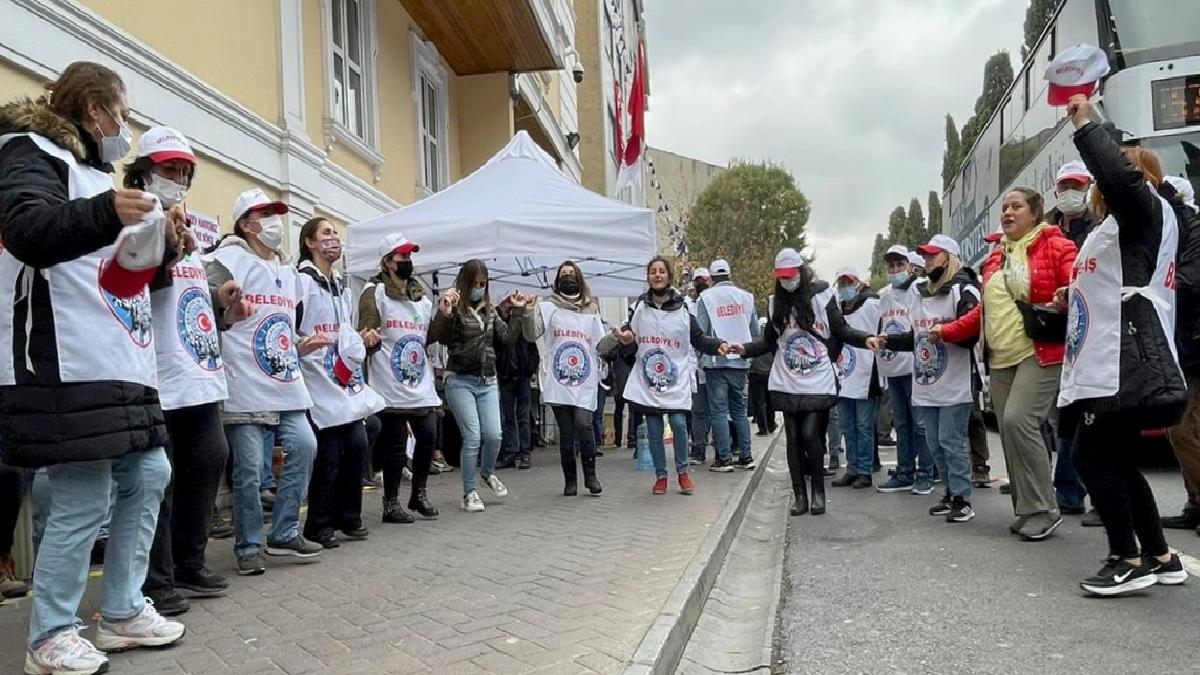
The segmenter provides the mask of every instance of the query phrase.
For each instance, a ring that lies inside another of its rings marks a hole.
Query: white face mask
[[[188,193],[186,187],[160,175],[151,172],[149,181],[145,185],[145,191],[158,197],[164,208],[168,209],[183,201]]]
[[[126,156],[132,148],[133,141],[132,134],[128,126],[109,111],[109,115],[120,125],[116,136],[102,136],[100,149],[101,161],[107,163],[113,163],[117,162]]]
[[[801,283],[800,275],[796,276],[788,279],[781,280],[780,283],[783,289],[790,293],[796,291],[799,287]]]
[[[258,238],[266,247],[273,251],[279,250],[283,242],[283,225],[281,217],[277,215],[273,215],[259,220],[258,223],[261,228]]]
[[[1057,205],[1060,211],[1068,215],[1079,215],[1085,211],[1087,202],[1087,193],[1080,190],[1066,190],[1057,194]]]

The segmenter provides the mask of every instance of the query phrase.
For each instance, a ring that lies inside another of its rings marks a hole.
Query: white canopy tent
[[[522,130],[503,149],[478,170],[444,190],[398,211],[352,225],[347,236],[347,270],[359,283],[378,272],[380,260],[378,248],[384,236],[397,231],[421,248],[413,257],[415,270],[429,288],[440,290],[451,286],[461,264],[476,258],[486,261],[490,273],[492,298],[500,298],[512,291],[545,295],[552,284],[554,271],[567,258],[580,264],[593,294],[599,297],[636,297],[645,290],[644,266],[656,251],[655,222],[650,210],[621,203],[593,193],[563,176],[552,159]]]

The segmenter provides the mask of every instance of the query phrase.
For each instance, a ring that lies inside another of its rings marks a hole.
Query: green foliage
[[[942,175],[943,183],[943,191],[949,188],[950,183],[956,173],[961,161],[961,142],[957,126],[952,116],[947,112],[945,119],[945,147],[943,157]]]
[[[891,245],[886,243],[882,233],[877,233],[875,237],[870,263],[869,274],[871,287],[877,289],[882,287],[886,282],[886,271],[882,257],[886,250]]]
[[[765,311],[766,298],[772,292],[774,256],[780,248],[789,247],[802,250],[806,244],[805,230],[811,211],[809,202],[797,187],[791,173],[781,166],[770,162],[753,163],[738,161],[715,179],[700,195],[690,213],[688,228],[689,257],[699,265],[707,266],[712,259],[723,258],[730,262],[735,282],[755,294],[760,311]]]
[[[926,234],[926,239],[931,238],[932,236],[941,232],[942,224],[942,208],[938,194],[936,191],[931,190],[928,195],[928,212]]]
[[[1021,60],[1025,60],[1034,48],[1038,39],[1049,23],[1052,18],[1060,0],[1031,0],[1027,9],[1023,27],[1024,37],[1024,43],[1021,48]]]
[[[911,249],[916,246],[927,242],[926,227],[921,205],[919,200],[915,197],[911,199],[906,218],[904,237],[896,243],[902,244]]]
[[[1010,56],[1006,50],[1001,50],[989,58],[985,65],[982,91],[975,104],[974,115],[965,123],[960,135],[960,153],[953,173],[958,171],[963,161],[995,110],[1002,103],[1004,95],[1015,79]]]

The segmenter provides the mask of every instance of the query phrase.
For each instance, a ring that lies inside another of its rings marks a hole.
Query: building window
[[[449,105],[448,88],[448,70],[434,45],[421,39],[414,33],[412,37],[413,59],[413,97],[416,109],[417,137],[419,152],[418,188],[426,194],[431,194],[444,188],[448,185],[449,145],[447,118]]]
[[[375,60],[376,42],[375,0],[322,0],[326,32],[328,79],[326,134],[330,141],[340,142],[365,157],[376,167],[382,164],[382,158],[378,153],[378,116],[376,112]]]

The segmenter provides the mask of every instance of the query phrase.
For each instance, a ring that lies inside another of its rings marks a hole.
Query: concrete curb
[[[702,543],[698,553],[689,564],[653,623],[642,639],[625,671],[626,675],[666,675],[675,672],[691,634],[698,621],[705,602],[715,583],[753,494],[762,480],[766,467],[783,436],[779,431],[759,461],[756,469],[739,494],[726,505]]]

